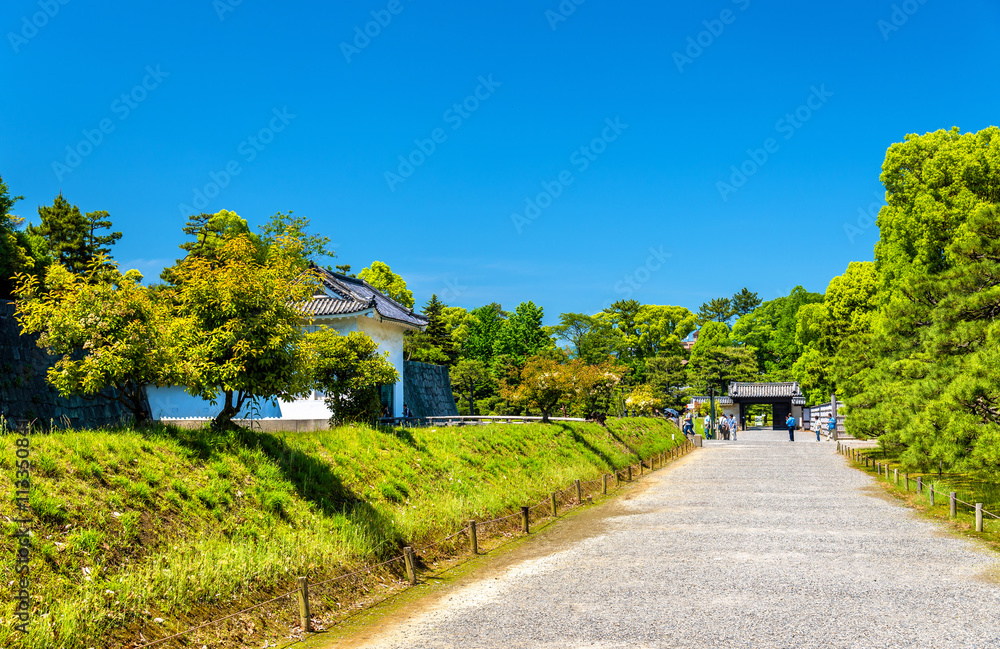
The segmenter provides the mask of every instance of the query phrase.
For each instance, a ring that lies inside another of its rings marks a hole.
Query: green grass
[[[33,649],[120,646],[144,631],[147,639],[182,629],[292,589],[299,574],[317,581],[348,569],[398,555],[402,547],[437,540],[464,526],[469,519],[486,519],[541,500],[551,491],[568,487],[575,479],[588,480],[684,442],[674,426],[657,419],[609,420],[607,429],[595,424],[535,424],[429,429],[374,429],[359,426],[312,433],[282,433],[183,431],[174,429],[74,431],[32,435],[34,538],[32,585],[35,609],[27,636],[13,630],[10,598],[0,601],[0,646]],[[7,451],[0,454],[0,489],[12,494],[14,434],[0,436]],[[13,524],[6,524],[0,565],[9,576],[13,568]],[[157,616],[168,621],[164,627],[153,623]]]

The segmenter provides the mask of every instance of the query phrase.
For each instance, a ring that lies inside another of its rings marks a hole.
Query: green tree
[[[896,295],[892,288],[905,285],[926,274],[936,274],[948,269],[956,259],[950,251],[950,243],[967,235],[966,221],[978,207],[1000,202],[996,189],[1000,184],[1000,128],[992,126],[976,133],[961,133],[957,127],[919,135],[909,134],[903,142],[889,146],[882,169],[881,180],[886,190],[887,205],[881,209],[878,218],[880,237],[875,247],[875,265],[881,285],[881,296],[885,301]]]
[[[456,351],[447,322],[442,318],[445,306],[434,293],[431,298],[422,310],[423,314],[428,317],[429,321],[425,331],[419,331],[407,332],[404,341],[404,351],[408,360],[437,364],[449,365],[455,360]]]
[[[286,213],[279,212],[272,216],[267,223],[259,228],[261,242],[268,247],[275,245],[278,239],[283,237],[299,242],[303,267],[309,262],[315,263],[317,259],[325,257],[336,257],[335,252],[329,249],[330,239],[322,235],[309,233],[310,221],[307,217],[296,216],[290,211]]]
[[[48,371],[47,381],[65,396],[99,397],[121,403],[141,423],[150,420],[142,389],[149,384],[173,384],[180,380],[179,348],[176,343],[180,335],[164,295],[141,285],[142,275],[133,269],[122,275],[114,265],[99,254],[83,273],[73,273],[58,263],[50,265],[43,285],[32,275],[21,275],[17,295],[17,316],[24,333],[39,333],[38,345],[59,358]]]
[[[697,328],[697,316],[684,307],[674,306],[644,305],[638,311],[635,316],[636,334],[638,335],[637,348],[641,358],[646,359],[659,355],[683,355],[684,351],[680,341]]]
[[[729,298],[715,298],[702,304],[697,315],[698,321],[702,324],[714,321],[724,323],[728,323],[734,315],[732,300]]]
[[[804,305],[822,303],[824,295],[807,291],[800,286],[796,286],[788,296],[765,302],[752,312],[740,318],[733,326],[732,338],[735,342],[756,349],[758,366],[769,380],[781,381],[790,380],[792,375],[792,367],[803,351],[796,339],[799,309]]]
[[[687,401],[685,388],[688,383],[688,376],[684,357],[680,355],[649,358],[646,362],[646,376],[648,385],[662,402],[662,406],[672,408],[676,410],[682,410],[684,405]]]
[[[745,287],[731,298],[732,316],[739,318],[752,312],[763,303],[756,292],[751,292]]]
[[[190,216],[182,230],[187,235],[194,239],[183,242],[179,247],[185,252],[185,256],[173,265],[164,269],[160,276],[164,282],[171,283],[175,282],[175,274],[179,266],[185,262],[197,258],[203,259],[213,263],[217,261],[220,251],[228,242],[240,236],[251,243],[252,249],[251,254],[258,263],[263,261],[266,255],[266,247],[259,237],[251,232],[248,222],[227,209],[214,214],[203,213]]]
[[[528,300],[519,304],[514,311],[502,324],[494,340],[493,358],[495,362],[506,362],[520,368],[527,358],[538,354],[552,346],[551,337],[542,325],[543,309]]]
[[[191,394],[214,402],[221,396],[224,405],[213,424],[218,427],[227,426],[251,398],[272,399],[300,395],[311,389],[302,352],[304,315],[297,306],[309,300],[318,286],[316,275],[301,268],[302,251],[298,241],[281,236],[266,251],[263,261],[259,259],[260,245],[247,235],[238,235],[216,248],[213,259],[195,255],[185,258],[174,270],[176,313],[182,324],[180,328],[185,369],[184,385]]]
[[[471,317],[468,323],[468,335],[463,347],[466,358],[478,360],[492,366],[495,342],[507,316],[499,304],[492,303],[473,310],[469,313]]]
[[[594,316],[578,313],[562,313],[560,317],[560,324],[552,328],[553,334],[558,338],[570,343],[570,352],[574,358],[578,358],[589,364],[597,364],[602,362],[616,350],[619,341],[618,334],[609,320],[599,315]]]
[[[40,237],[31,234],[20,229],[24,220],[13,214],[12,210],[18,200],[23,200],[23,196],[11,196],[7,185],[0,176],[0,300],[12,297],[15,286],[15,275],[23,273],[33,273],[37,279],[42,277],[49,260],[44,244]]]
[[[388,297],[408,308],[412,308],[414,304],[413,293],[407,287],[405,280],[399,275],[395,274],[386,263],[376,261],[358,273],[358,277],[364,280]]]
[[[647,415],[651,414],[653,409],[657,409],[663,406],[662,399],[655,394],[651,386],[647,384],[641,384],[632,388],[632,389],[625,401],[626,408],[636,411],[643,415]]]
[[[72,272],[83,273],[96,257],[109,255],[110,249],[122,236],[121,232],[99,233],[111,229],[112,225],[108,212],[100,211],[83,214],[78,207],[69,203],[60,192],[52,206],[42,206],[37,209],[42,223],[37,227],[29,227],[30,232],[44,239],[48,250],[60,264]]]
[[[704,393],[710,388],[714,388],[718,394],[726,394],[730,382],[760,380],[752,348],[729,346],[707,347],[693,349],[690,361],[690,382],[695,388]]]
[[[486,364],[479,360],[464,359],[457,362],[451,369],[449,374],[454,393],[468,401],[468,415],[476,415],[475,400],[492,391],[494,380],[489,368]]]
[[[337,424],[355,422],[374,423],[381,414],[380,386],[395,384],[399,379],[398,373],[388,359],[388,352],[379,353],[377,344],[366,333],[352,332],[342,336],[334,330],[324,327],[308,335],[304,342],[305,364],[311,376],[311,384],[325,393],[325,403],[332,413],[332,422]]]
[[[554,409],[574,391],[573,375],[555,359],[542,356],[528,358],[519,374],[520,382],[516,385],[507,382],[502,390],[504,398],[513,403],[530,410],[539,410],[543,423],[550,423],[550,416]]]

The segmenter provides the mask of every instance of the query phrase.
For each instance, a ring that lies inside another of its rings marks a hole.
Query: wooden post
[[[898,469],[894,469],[894,482],[898,487],[899,481],[899,471]]]
[[[523,506],[521,509],[522,513],[523,523],[523,530],[526,535],[530,533],[529,523],[529,519],[530,511],[528,506]]]
[[[928,487],[928,492],[929,506],[932,507],[935,505],[935,491],[932,483]]]
[[[607,493],[608,474],[604,473],[602,476],[602,495],[606,495]]]
[[[639,474],[641,477],[644,473],[644,464],[642,460],[640,458],[639,467]]]
[[[949,493],[950,511],[950,518],[957,518],[957,493],[953,491]]]
[[[311,618],[309,602],[308,587],[308,578],[304,576],[298,577],[299,588],[298,599],[299,603],[300,617],[301,625],[304,632],[311,632]]]
[[[632,468],[630,464],[628,467],[627,475],[627,479],[630,483],[632,480]]]
[[[412,547],[408,546],[404,548],[404,556],[407,576],[411,585],[416,585],[417,581],[414,554]]]
[[[620,483],[621,479],[620,471],[616,470],[615,473],[615,486],[616,488],[620,487]]]
[[[578,478],[575,482],[577,496],[577,500],[578,504],[582,504],[583,502],[582,492],[581,487],[581,483]]]
[[[470,534],[471,550],[474,555],[478,555],[478,545],[477,528],[477,524],[475,520],[471,520],[469,524],[470,530]]]
[[[553,517],[557,517],[557,492],[551,492],[551,509]]]
[[[908,473],[904,473],[904,490],[907,491],[909,490],[908,475]]]
[[[983,503],[976,503],[975,508],[976,532],[983,532]]]
[[[922,493],[922,476],[918,476],[917,479],[917,493],[918,495]]]
[[[592,496],[588,494],[586,499],[588,505],[591,505],[593,501]]]

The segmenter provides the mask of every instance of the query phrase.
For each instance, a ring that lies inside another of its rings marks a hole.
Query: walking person
[[[735,414],[731,414],[729,418],[729,426],[731,438],[734,441],[736,441],[738,428],[736,419]]]
[[[836,417],[831,414],[828,420],[828,427],[829,435],[832,441],[837,425],[837,421]]]
[[[712,420],[710,415],[706,414],[703,422],[705,439],[713,439],[712,432]]]
[[[789,442],[794,442],[794,433],[795,429],[796,421],[792,414],[790,413],[787,418],[785,423],[788,428],[789,438]]]

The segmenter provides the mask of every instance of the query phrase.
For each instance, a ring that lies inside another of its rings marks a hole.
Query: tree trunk
[[[468,397],[469,407],[469,415],[472,416],[474,415],[474,385],[470,380],[469,385],[469,393]]]
[[[239,413],[239,408],[233,405],[233,390],[224,391],[225,398],[223,408],[213,421],[212,426],[213,429],[219,429],[230,428],[233,417]]]

